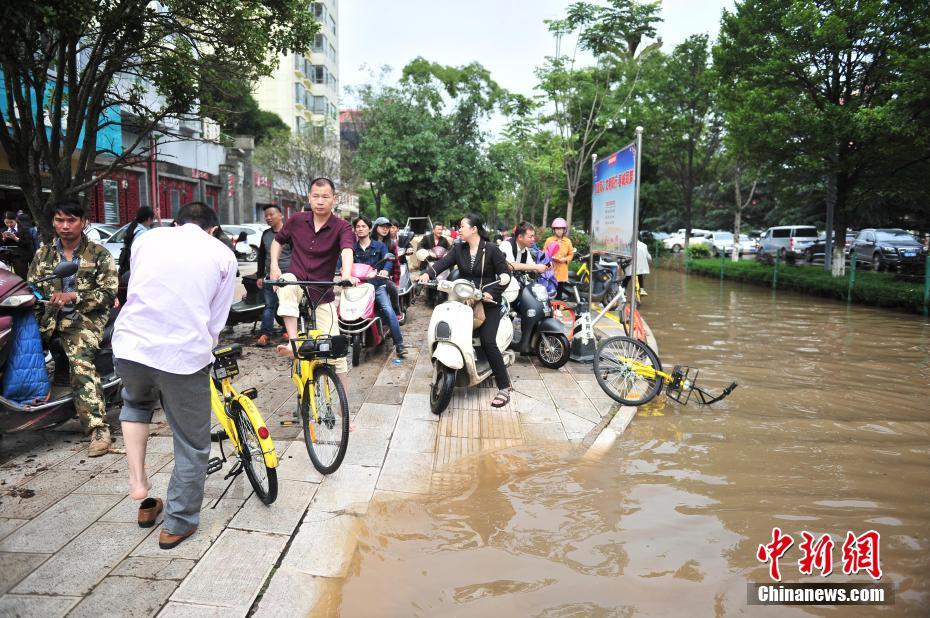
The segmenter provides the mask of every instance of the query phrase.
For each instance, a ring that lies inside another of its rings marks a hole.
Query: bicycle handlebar
[[[338,281],[310,281],[288,280],[278,280],[264,279],[262,284],[281,287],[291,285],[298,285],[320,287],[334,287],[338,286],[343,287],[351,287],[352,285],[351,281],[347,279],[342,279]]]

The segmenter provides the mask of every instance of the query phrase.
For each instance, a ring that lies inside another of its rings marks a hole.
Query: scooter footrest
[[[213,474],[221,470],[223,466],[223,460],[218,457],[213,457],[208,462],[207,471],[207,475]]]

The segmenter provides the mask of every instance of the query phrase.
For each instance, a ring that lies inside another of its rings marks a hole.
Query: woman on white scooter
[[[459,278],[468,279],[479,289],[484,289],[484,322],[478,330],[482,346],[495,378],[498,390],[491,403],[492,407],[498,408],[506,405],[510,400],[512,387],[501,350],[497,347],[496,336],[502,315],[500,308],[501,296],[506,287],[495,282],[501,274],[510,272],[503,252],[496,246],[488,241],[481,217],[475,214],[469,214],[461,219],[459,231],[462,242],[454,244],[452,249],[440,259],[428,267],[419,278],[419,283],[425,283],[454,265],[459,269]]]

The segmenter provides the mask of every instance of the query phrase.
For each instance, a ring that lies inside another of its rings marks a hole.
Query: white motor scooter
[[[473,304],[482,300],[483,292],[468,279],[458,279],[453,281],[445,280],[434,281],[424,284],[447,294],[447,300],[434,308],[428,331],[428,345],[434,367],[434,374],[430,392],[430,409],[435,414],[440,414],[449,406],[455,386],[476,386],[493,374],[473,325]],[[500,321],[496,342],[502,354],[506,366],[511,366],[515,360],[515,353],[509,349],[513,336],[513,326],[511,320],[506,317]],[[505,272],[493,284],[508,285],[511,277]]]

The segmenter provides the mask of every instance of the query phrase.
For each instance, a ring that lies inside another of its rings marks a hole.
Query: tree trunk
[[[567,223],[566,232],[567,236],[571,228],[572,220],[572,216],[575,193],[569,191],[565,218]]]
[[[548,192],[545,196],[544,201],[542,217],[542,225],[544,228],[548,226],[549,206],[550,200],[550,195]]]
[[[834,208],[834,218],[833,225],[834,239],[832,273],[834,277],[845,277],[845,242],[848,217],[846,209],[846,205],[849,188],[848,178],[844,175],[838,175],[836,185],[836,200]]]
[[[734,243],[731,256],[733,262],[739,262],[739,237],[741,225],[742,196],[741,193],[741,173],[739,168],[737,167],[736,177],[734,183],[735,212],[734,217]]]

